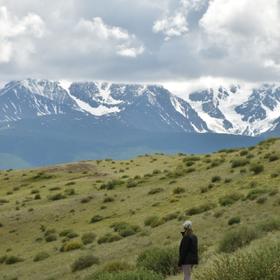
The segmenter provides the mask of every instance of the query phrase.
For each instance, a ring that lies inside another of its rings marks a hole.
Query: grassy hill
[[[280,180],[280,139],[271,139],[251,148],[224,150],[216,153],[196,156],[181,154],[170,156],[158,154],[140,156],[132,160],[122,161],[105,160],[99,161],[85,161],[72,164],[35,169],[0,171],[0,279],[95,279],[91,275],[97,271],[104,270],[133,269],[138,257],[145,250],[157,247],[175,252],[181,237],[180,233],[182,221],[189,219],[193,220],[194,229],[199,238],[201,264],[197,270],[195,279],[201,280],[205,269],[213,269],[213,260],[218,257],[234,256],[240,252],[248,253],[266,244],[277,248],[280,235],[280,224],[279,220],[280,200],[279,186]],[[270,279],[279,279],[278,269]],[[167,278],[176,280],[182,277],[177,275]],[[74,265],[74,261],[86,256]],[[88,268],[82,269],[85,263]],[[236,235],[241,242],[236,241]]]

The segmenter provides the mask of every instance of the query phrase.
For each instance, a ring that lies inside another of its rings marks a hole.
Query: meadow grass
[[[137,259],[145,250],[155,247],[164,249],[179,247],[182,220],[189,219],[193,220],[194,230],[199,237],[201,268],[208,267],[207,261],[220,252],[220,245],[226,235],[245,227],[256,229],[261,233],[248,242],[243,244],[236,250],[244,250],[262,238],[271,239],[279,238],[279,225],[277,219],[280,206],[279,184],[280,180],[280,168],[278,158],[270,155],[280,154],[280,141],[274,138],[249,149],[241,149],[225,150],[207,155],[189,155],[181,154],[173,155],[155,154],[139,156],[132,160],[118,161],[111,160],[87,161],[34,169],[0,171],[0,261],[1,279],[56,279],[83,279],[94,274],[107,264],[114,262],[129,263],[128,267],[136,266]],[[181,276],[170,276],[170,279],[180,279]],[[11,264],[6,264],[7,259],[11,260]]]

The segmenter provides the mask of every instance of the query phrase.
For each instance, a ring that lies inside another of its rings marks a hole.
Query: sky
[[[245,83],[278,82],[280,74],[280,0],[132,0],[0,0],[0,80],[22,79],[28,77],[61,80],[99,80],[135,83],[164,83],[170,86],[180,84],[184,86],[190,84],[196,86],[211,84],[244,82]]]

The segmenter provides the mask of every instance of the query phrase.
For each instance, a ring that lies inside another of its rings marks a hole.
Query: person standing
[[[193,233],[192,226],[192,222],[190,221],[185,221],[183,225],[183,232],[181,232],[182,236],[182,238],[179,249],[179,259],[178,266],[183,269],[184,275],[184,280],[191,280],[191,273],[193,265],[197,265],[198,263],[198,240],[197,236]]]

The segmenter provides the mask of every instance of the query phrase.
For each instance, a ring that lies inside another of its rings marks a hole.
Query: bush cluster
[[[235,192],[237,193],[234,193],[228,194],[224,196],[219,199],[219,202],[221,206],[226,206],[234,204],[234,203],[243,198],[243,195],[239,193]]]
[[[146,218],[144,222],[145,227],[146,226],[149,226],[153,228],[157,227],[158,226],[163,224],[164,222],[164,220],[157,216],[150,216]]]
[[[118,234],[106,233],[108,234],[106,234],[98,239],[98,244],[107,243],[111,243],[117,241],[118,241],[123,238]]]
[[[85,255],[80,257],[73,263],[71,267],[72,271],[73,272],[74,272],[85,269],[89,267],[90,267],[95,264],[99,264],[99,259],[96,257],[92,255]]]
[[[86,233],[82,235],[81,239],[83,244],[85,245],[93,243],[96,238],[96,234],[94,233],[88,232],[90,233]]]
[[[248,164],[249,164],[249,160],[247,159],[242,158],[238,159],[234,159],[231,164],[232,169],[233,168],[242,167]]]
[[[236,250],[249,244],[252,240],[256,239],[260,236],[259,232],[252,228],[247,227],[243,227],[227,232],[222,239],[219,244],[219,251],[221,252],[230,253],[236,251]]]
[[[104,189],[109,190],[115,189],[118,186],[124,183],[123,182],[123,181],[115,179],[113,180],[112,180],[106,183],[103,183],[100,187],[100,189]]]
[[[135,234],[140,231],[140,227],[136,225],[131,225],[125,222],[118,222],[120,223],[115,223],[110,227],[114,229],[115,233],[116,232],[122,237],[127,237]]]
[[[68,242],[62,245],[62,247],[60,249],[61,252],[66,252],[76,250],[82,248],[82,244],[80,242],[72,241],[73,242]]]
[[[276,244],[271,244],[267,246],[260,247],[251,252],[239,252],[232,255],[224,255],[216,257],[205,266],[195,272],[195,279],[200,280],[247,280],[249,279],[260,280],[264,279],[269,280],[275,280],[279,279],[280,271],[280,253],[279,255],[280,247],[280,243]]]
[[[137,267],[146,269],[162,275],[164,276],[173,275],[177,274],[179,270],[178,265],[178,249],[176,248],[150,248],[139,255],[137,259]]]
[[[216,207],[217,206],[213,203],[207,202],[209,203],[206,203],[196,207],[193,207],[191,208],[186,211],[186,215],[194,215],[202,213],[210,210]]]
[[[49,258],[49,254],[45,252],[39,252],[33,259],[34,262],[37,262],[42,261],[48,258]]]

